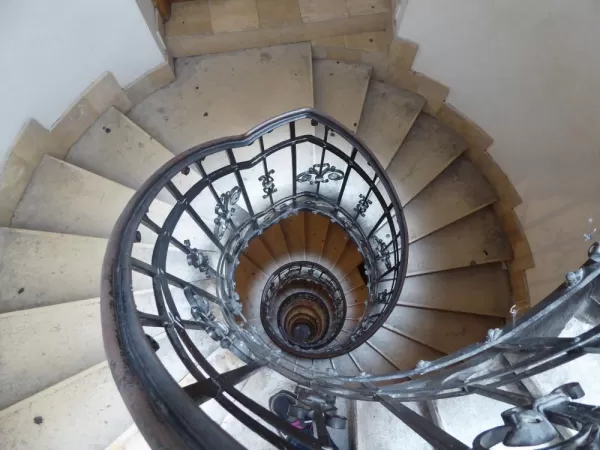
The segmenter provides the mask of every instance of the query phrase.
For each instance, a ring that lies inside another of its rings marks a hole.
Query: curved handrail
[[[366,180],[370,193],[382,204],[381,218],[371,230],[369,236],[358,244],[372,260],[371,274],[380,275],[369,240],[386,221],[393,235],[387,251],[394,259],[392,292],[389,298],[395,300],[399,295],[406,272],[407,250],[407,232],[400,203],[384,170],[367,148],[339,123],[311,109],[300,109],[274,118],[242,135],[213,141],[193,148],[177,156],[157,170],[132,197],[116,224],[109,240],[103,266],[102,305],[103,332],[106,352],[115,381],[142,433],[149,441],[163,445],[173,442],[180,446],[192,443],[197,448],[206,448],[203,433],[209,432],[212,443],[227,448],[239,448],[238,444],[211,421],[179,387],[161,364],[148,343],[142,326],[164,326],[167,336],[183,363],[202,387],[205,382],[207,391],[240,420],[251,423],[251,428],[269,441],[281,447],[287,447],[286,442],[263,426],[251,421],[248,415],[222,395],[226,393],[254,413],[260,415],[312,448],[318,448],[315,442],[236,390],[233,381],[220,380],[219,375],[198,350],[185,331],[186,326],[203,327],[247,362],[249,368],[257,368],[248,349],[255,343],[243,329],[233,335],[218,327],[208,319],[184,320],[178,310],[169,286],[183,289],[192,307],[202,310],[198,297],[229,309],[228,301],[235,298],[231,283],[219,279],[217,296],[165,271],[169,246],[174,246],[188,255],[188,260],[198,264],[204,257],[186,241],[182,243],[173,233],[185,212],[223,254],[213,272],[230,273],[235,268],[233,255],[223,252],[228,247],[220,241],[219,232],[212,233],[202,218],[190,208],[191,200],[205,190],[211,189],[211,179],[240,174],[240,170],[263,162],[278,150],[277,145],[267,149],[261,156],[243,164],[234,162],[232,149],[247,146],[279,127],[293,124],[302,119],[311,119],[336,133],[354,146],[350,158],[332,144],[306,136],[289,143],[293,147],[302,142],[321,144],[322,151],[321,164],[313,175],[321,177],[324,172],[324,155],[326,150],[349,162],[346,174],[353,170],[365,178],[367,172],[352,159],[359,153],[375,173],[375,177]],[[202,173],[201,161],[219,152],[226,152],[232,161],[229,166],[216,170],[196,183],[185,193],[180,192],[172,180],[180,173],[186,173],[195,164]],[[137,311],[131,287],[133,270],[153,278],[153,288],[158,314],[148,314]],[[133,246],[137,240],[138,229],[142,224],[158,234],[150,264],[131,257]],[[163,188],[173,195],[176,202],[161,226],[150,215],[151,204]],[[236,235],[227,237],[229,243],[243,244],[237,232],[259,223],[253,215],[247,222],[235,225]],[[231,193],[229,198],[217,198],[218,216],[229,222],[233,219],[224,202],[232,200]],[[348,224],[347,213],[335,216],[343,224]],[[365,333],[364,340],[377,330],[376,323]],[[294,173],[294,188],[304,177]],[[386,201],[376,184],[386,188]],[[379,325],[385,320],[385,314],[379,313]],[[221,385],[218,391],[210,390],[215,383]],[[391,313],[391,302],[383,306]],[[154,435],[157,429],[161,431],[160,436]],[[263,215],[264,223],[269,215]],[[249,338],[246,346],[244,336]]]

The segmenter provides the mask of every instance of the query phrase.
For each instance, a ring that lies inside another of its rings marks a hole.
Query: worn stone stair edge
[[[60,303],[32,308],[12,311],[6,312],[0,314],[0,318],[15,316],[26,314],[30,314],[35,311],[42,313],[51,309],[56,309],[73,306],[74,303],[82,304],[98,302],[98,305],[101,300],[100,296],[94,297],[71,301],[71,302]],[[152,293],[155,291],[151,288],[147,289],[142,289],[133,291],[134,296],[137,295],[143,295]]]
[[[522,203],[522,199],[510,181],[486,150],[490,147],[493,141],[491,137],[473,122],[446,102],[449,88],[426,76],[410,70],[418,46],[402,39],[394,39],[390,47],[389,55],[375,53],[345,47],[313,45],[313,59],[334,59],[349,63],[370,64],[373,68],[373,78],[419,94],[426,98],[427,104],[425,111],[432,114],[455,131],[467,141],[468,147],[466,154],[488,181],[500,199],[494,207],[506,232],[515,256],[515,264],[510,270],[524,270],[534,267],[533,256],[526,237],[518,218],[513,210],[517,206]],[[515,304],[530,305],[530,300],[527,289],[519,288],[519,296],[515,298]],[[407,56],[403,57],[403,49]]]
[[[109,370],[108,363],[107,361],[103,361],[92,366],[84,370],[37,393],[8,407],[0,412],[0,418],[8,416],[15,413],[25,406],[33,401],[37,398],[42,398],[57,392],[96,371],[104,369]]]
[[[108,108],[113,107],[125,113],[142,100],[175,79],[174,72],[168,61],[144,74],[123,90],[113,74],[107,71],[94,81],[83,92],[65,111],[49,130],[34,119],[28,119],[12,143],[0,176],[0,226],[8,226],[14,212],[42,157],[47,154],[63,161],[71,147],[85,132]]]
[[[385,31],[388,27],[389,13],[384,12],[375,14],[332,19],[326,21],[289,24],[279,28],[268,28],[224,33],[174,36],[167,35],[166,41],[169,54],[174,58],[219,53],[224,53],[232,51],[309,41],[329,37],[375,31]]]

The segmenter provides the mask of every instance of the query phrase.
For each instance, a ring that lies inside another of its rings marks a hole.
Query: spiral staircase
[[[331,448],[331,439],[339,448],[484,449],[504,441],[505,445],[558,445],[550,448],[599,448],[598,410],[572,401],[585,395],[578,385],[553,386],[554,391],[536,392],[536,377],[558,370],[562,364],[586,359],[586,370],[598,369],[598,314],[596,278],[600,272],[600,250],[592,245],[588,261],[542,302],[529,309],[519,302],[508,270],[514,250],[497,207],[499,193],[468,150],[469,140],[441,120],[427,97],[376,77],[370,64],[325,58],[307,42],[176,59],[176,80],[129,108],[108,107],[72,144],[64,158],[44,155],[19,199],[8,227],[0,229],[0,350],[0,447],[5,449],[80,448]],[[291,399],[290,417],[314,423],[314,435],[303,432],[269,410],[269,398],[282,392]]]

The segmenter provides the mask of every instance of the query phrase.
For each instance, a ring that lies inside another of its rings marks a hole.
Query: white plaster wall
[[[413,68],[450,86],[449,102],[488,132],[496,140],[489,151],[517,188],[524,202],[516,209],[532,248],[537,268],[527,271],[532,300],[536,302],[562,282],[565,272],[576,267],[585,260],[589,242],[582,236],[600,224],[600,0],[409,0],[398,30],[399,36],[419,43],[419,51]]]
[[[0,167],[15,137],[27,119],[34,118],[49,129],[71,103],[96,79],[105,71],[112,71],[123,88],[164,61],[164,57],[135,0],[1,0],[0,8]]]

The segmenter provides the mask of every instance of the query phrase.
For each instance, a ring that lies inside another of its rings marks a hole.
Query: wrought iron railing
[[[308,261],[298,261],[283,265],[272,274],[266,282],[260,304],[260,317],[263,328],[269,337],[285,351],[297,357],[314,358],[328,358],[345,352],[343,343],[349,338],[339,334],[343,326],[347,308],[346,299],[341,284],[331,271],[320,264]],[[324,291],[319,298],[327,309],[328,321],[327,330],[322,339],[310,345],[300,346],[296,343],[290,342],[286,345],[278,336],[270,322],[273,317],[278,317],[278,312],[283,312],[284,302],[289,299],[280,298],[283,290],[290,285],[302,283],[305,288],[312,287]]]
[[[487,340],[431,362],[420,362],[416,368],[386,375],[370,374],[350,375],[299,366],[283,352],[274,352],[246,321],[232,278],[245,244],[267,227],[301,210],[320,212],[344,228],[363,255],[368,279],[369,299],[357,333],[344,344],[347,353],[365,342],[385,321],[398,299],[406,269],[407,239],[402,210],[387,177],[370,152],[341,125],[311,110],[298,110],[269,121],[242,136],[214,141],[184,152],[155,173],[133,197],[117,223],[107,249],[103,275],[103,322],[105,345],[114,377],[140,429],[153,445],[171,448],[240,448],[238,444],[196,406],[212,398],[254,432],[279,448],[292,448],[287,440],[267,427],[271,427],[311,448],[322,448],[324,436],[307,436],[236,389],[236,385],[260,368],[267,365],[317,394],[380,402],[437,448],[467,448],[432,424],[422,422],[401,405],[401,401],[422,401],[473,394],[507,400],[507,393],[499,388],[550,369],[599,350],[600,327],[596,326],[576,337],[557,337],[567,320],[583,308],[598,308],[600,253],[597,243],[590,250],[590,259],[551,295],[501,330],[490,330]],[[196,382],[181,389],[155,355],[146,333],[157,328],[164,329],[171,345]],[[237,355],[247,365],[220,375],[196,346],[189,333],[200,329]],[[169,272],[168,252],[173,247],[187,254],[190,265],[198,268],[199,280],[184,280]],[[131,288],[133,271],[152,278],[155,303],[146,309],[140,307]],[[140,233],[157,233],[151,261],[139,261],[130,253]],[[170,193],[176,202],[166,215],[152,206],[162,189]],[[577,422],[589,433],[595,434],[594,417],[581,413]],[[551,408],[548,413],[538,410],[550,422],[566,414]],[[499,437],[497,433],[479,441],[480,449]],[[325,415],[316,413],[317,428],[324,429]],[[503,359],[507,354],[516,355],[517,361],[508,366]],[[215,306],[224,319],[214,316]],[[178,303],[179,296],[185,297],[186,304]],[[509,420],[524,420],[513,414]],[[311,133],[322,131],[320,138]]]

